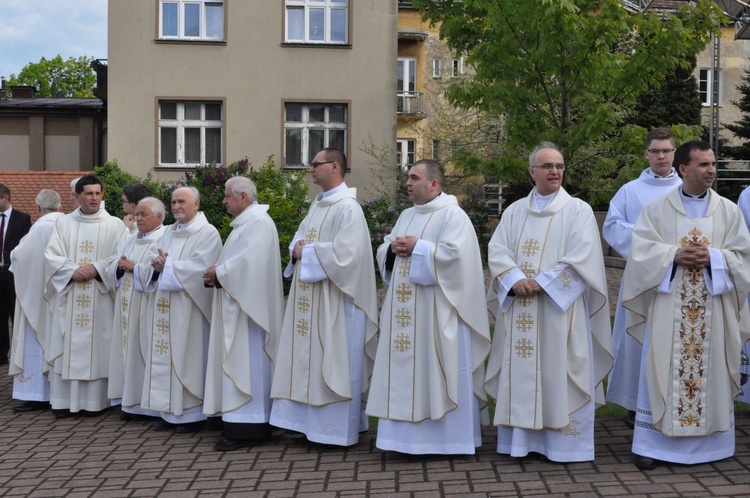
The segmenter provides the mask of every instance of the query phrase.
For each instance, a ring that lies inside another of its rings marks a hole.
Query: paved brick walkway
[[[737,418],[736,454],[733,458],[716,463],[686,467],[673,465],[642,473],[630,461],[631,430],[620,420],[596,421],[596,458],[595,462],[562,465],[541,461],[534,458],[512,459],[495,453],[496,438],[493,428],[484,428],[484,444],[475,456],[449,457],[407,457],[374,449],[375,432],[370,431],[362,436],[359,444],[350,449],[323,449],[309,446],[303,439],[278,432],[273,440],[248,449],[226,453],[212,451],[212,445],[220,433],[208,430],[192,435],[174,435],[151,431],[149,422],[120,422],[117,408],[98,418],[75,418],[56,421],[50,412],[14,413],[7,367],[0,368],[0,496],[65,497],[212,496],[281,497],[390,496],[394,497],[483,496],[646,496],[661,497],[750,496],[750,413],[740,413]]]

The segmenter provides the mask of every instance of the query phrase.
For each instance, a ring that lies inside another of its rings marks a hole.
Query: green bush
[[[121,169],[116,160],[112,160],[105,163],[104,165],[95,167],[92,173],[103,183],[103,188],[105,207],[108,213],[122,219],[125,214],[122,208],[122,191],[124,186],[131,183],[142,183],[150,188],[154,197],[161,198],[164,187],[164,183],[153,180],[150,174],[144,180],[138,177]]]

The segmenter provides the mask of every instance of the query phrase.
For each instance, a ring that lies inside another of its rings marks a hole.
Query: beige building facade
[[[346,150],[350,165],[349,186],[369,186],[374,159],[361,150],[366,142],[390,147],[396,138],[395,85],[397,3],[380,0],[189,0],[110,0],[108,31],[108,159],[116,159],[121,168],[143,177],[150,171],[162,179],[173,179],[194,166],[207,163],[228,164],[246,157],[257,167],[264,163],[268,155],[275,155],[276,164],[287,169],[306,169],[319,148],[332,145]]]

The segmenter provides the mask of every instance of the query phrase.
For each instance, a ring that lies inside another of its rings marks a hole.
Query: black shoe
[[[634,455],[634,459],[633,462],[636,467],[642,470],[654,470],[658,465],[659,461],[652,458],[638,455]]]
[[[636,416],[636,412],[634,411],[628,411],[626,421],[626,423],[630,428],[634,428]]]
[[[147,415],[139,414],[134,414],[126,412],[121,412],[119,417],[121,421],[127,422],[130,421],[140,421],[153,420],[153,418]]]
[[[175,424],[172,424],[162,419],[152,426],[151,430],[159,432],[171,431],[175,430],[176,426]]]
[[[0,366],[9,364],[9,360],[8,359],[7,354],[0,354]]]
[[[176,426],[174,433],[177,434],[187,434],[196,433],[203,429],[205,425],[205,421],[201,421],[197,422],[180,424],[175,424]]]
[[[25,401],[19,405],[14,407],[13,411],[17,413],[23,413],[35,411],[45,410],[50,408],[50,404],[48,402],[32,401]]]
[[[249,448],[253,446],[253,441],[249,440],[231,439],[223,437],[213,445],[214,450],[219,451],[231,451],[240,449],[245,448]]]
[[[59,420],[73,417],[74,415],[73,413],[68,410],[60,409],[52,409],[52,412],[56,419]]]

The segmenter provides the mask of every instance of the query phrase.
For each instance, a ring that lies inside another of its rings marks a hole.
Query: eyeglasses
[[[670,148],[666,149],[647,149],[647,153],[648,152],[655,155],[665,155],[675,151],[675,148]]]
[[[544,163],[544,164],[538,166],[534,166],[534,168],[539,168],[545,171],[551,171],[553,168],[559,171],[564,171],[566,170],[566,166],[567,165],[563,164]]]
[[[336,161],[326,161],[324,162],[313,162],[309,165],[313,168],[317,168],[319,166],[326,164],[334,163]]]

